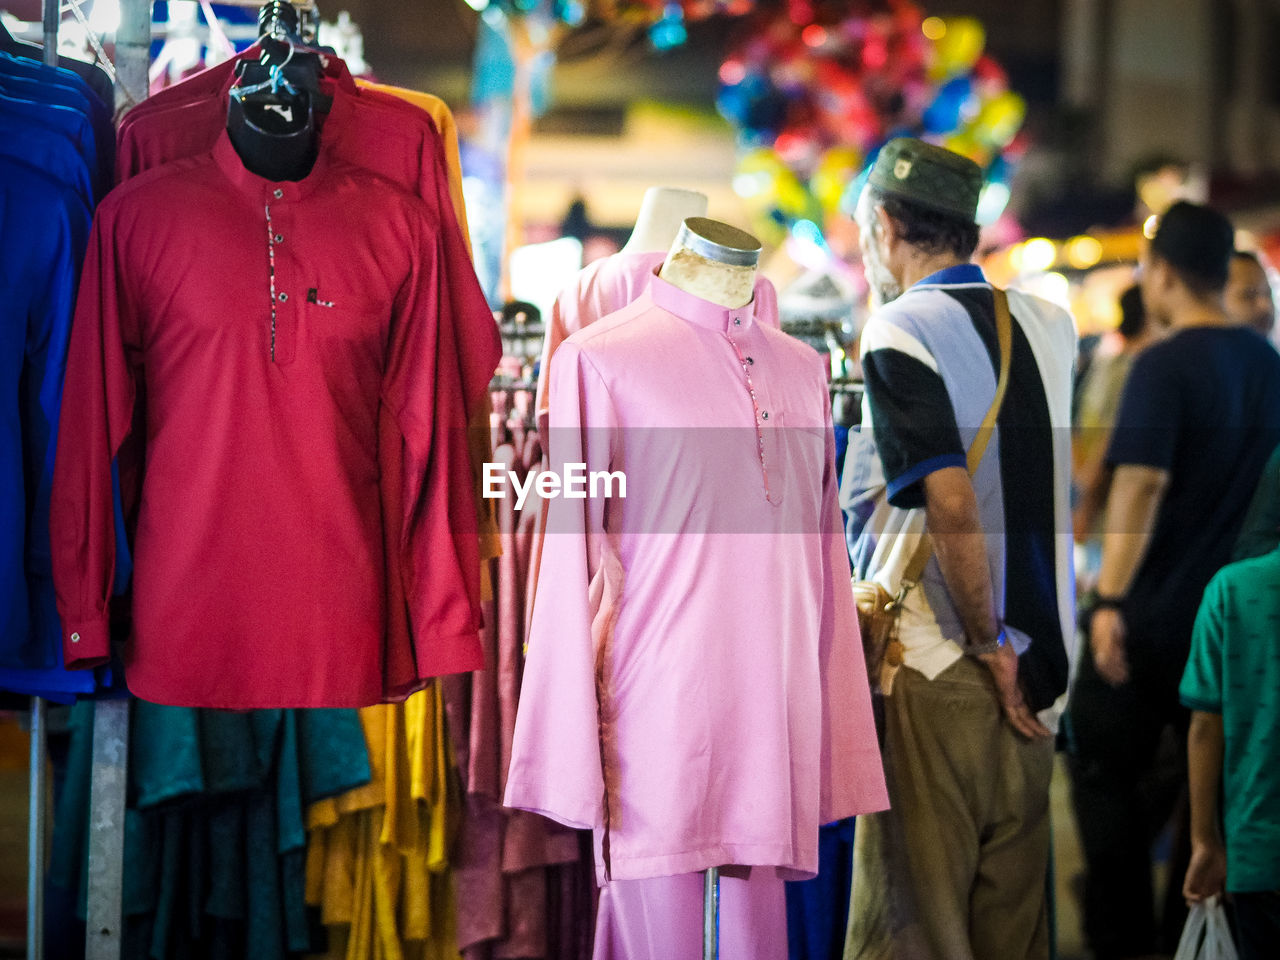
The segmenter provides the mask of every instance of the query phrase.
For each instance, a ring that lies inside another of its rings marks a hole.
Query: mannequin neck
[[[730,265],[714,261],[683,247],[671,249],[659,272],[661,278],[687,293],[729,309],[737,309],[749,303],[753,299],[756,267]]]
[[[269,181],[298,181],[306,177],[313,167],[318,151],[318,138],[309,104],[302,100],[293,108],[294,116],[287,121],[279,114],[259,104],[246,104],[234,97],[228,97],[228,135],[231,143],[247,170]],[[306,115],[298,116],[304,110]]]
[[[667,252],[678,233],[681,225],[686,218],[705,216],[708,204],[708,197],[696,191],[659,187],[646,190],[633,232],[621,251],[626,254]]]

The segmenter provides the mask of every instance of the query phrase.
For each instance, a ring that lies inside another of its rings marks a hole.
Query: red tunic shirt
[[[129,687],[139,697],[168,704],[227,708],[359,706],[380,701],[388,687],[388,598],[403,596],[415,631],[415,669],[423,676],[479,667],[474,562],[462,555],[455,524],[467,512],[450,502],[450,477],[459,467],[445,438],[466,425],[465,398],[477,395],[459,371],[455,308],[476,284],[470,268],[457,281],[446,267],[447,234],[431,205],[342,158],[339,137],[327,137],[314,171],[301,182],[271,183],[246,171],[224,135],[211,153],[147,172],[112,192],[98,210],[72,333],[53,493],[54,568],[68,666],[92,666],[107,657],[107,609],[114,551],[110,464],[134,423],[134,403],[144,403],[146,464],[136,525],[133,636],[125,651]],[[384,486],[399,505],[399,549],[388,549]],[[386,446],[399,445],[399,474],[387,477]]]
[[[438,216],[441,267],[450,278],[449,304],[441,309],[453,321],[443,332],[453,363],[440,365],[437,394],[462,400],[461,415],[450,425],[438,424],[437,467],[449,481],[431,487],[432,509],[449,511],[451,546],[463,570],[476,621],[481,620],[475,489],[463,422],[474,423],[481,418],[485,391],[502,349],[496,327],[476,281],[466,244],[452,210],[443,142],[427,113],[397,98],[357,88],[342,60],[328,57],[326,88],[335,100],[329,113],[318,117],[326,147],[333,156],[379,174],[420,197]],[[209,152],[225,126],[227,90],[233,80],[234,60],[209,69],[151,97],[124,116],[119,139],[121,177],[132,176],[168,162]],[[389,569],[383,693],[395,699],[421,687],[427,678],[457,669],[452,658],[441,659],[437,639],[447,626],[414,615],[402,586],[408,578],[394,575],[400,554],[399,518],[405,515],[396,480],[401,474],[397,425],[384,415],[382,426],[384,557]],[[131,451],[125,450],[120,457],[126,503],[130,500]],[[457,413],[459,408],[447,407],[438,412]]]

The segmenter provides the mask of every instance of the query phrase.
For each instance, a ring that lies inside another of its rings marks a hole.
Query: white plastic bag
[[[1224,907],[1219,897],[1215,896],[1191,906],[1174,960],[1238,960],[1238,955],[1231,936]]]

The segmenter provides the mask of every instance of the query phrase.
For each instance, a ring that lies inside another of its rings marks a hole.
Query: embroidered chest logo
[[[313,287],[308,289],[307,296],[307,302],[316,305],[330,308],[334,306],[334,302],[320,299],[318,289]]]

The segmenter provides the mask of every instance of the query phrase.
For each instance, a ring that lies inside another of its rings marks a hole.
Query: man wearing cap
[[[884,699],[884,759],[892,810],[860,818],[855,835],[854,882],[845,960],[1017,960],[1049,957],[1046,885],[1050,845],[1049,789],[1058,706],[1067,688],[1074,614],[1069,502],[1069,424],[1075,327],[1067,312],[1038,298],[1010,290],[1011,338],[1008,383],[988,446],[971,478],[966,456],[996,398],[1001,362],[995,293],[971,258],[979,236],[974,218],[984,175],[973,161],[918,140],[898,138],[881,149],[855,209],[866,273],[877,308],[861,334],[861,352],[866,388],[863,423],[851,437],[841,492],[857,577],[875,580],[896,596],[923,529],[933,549],[918,585],[907,591],[897,629],[904,656]]]
[[[1161,940],[1154,917],[1150,847],[1172,805],[1155,803],[1144,786],[1157,760],[1161,738],[1170,726],[1176,734],[1180,770],[1184,770],[1189,714],[1179,702],[1179,686],[1202,593],[1217,570],[1228,562],[1263,466],[1280,441],[1280,355],[1260,343],[1257,332],[1234,325],[1223,308],[1235,233],[1228,219],[1206,207],[1180,202],[1165,212],[1141,262],[1141,288],[1148,319],[1169,333],[1135,359],[1109,443],[1106,462],[1114,472],[1106,509],[1102,560],[1096,595],[1086,604],[1087,650],[1082,653],[1069,711],[1074,804],[1086,861],[1085,928],[1090,945],[1099,960],[1144,956],[1162,947],[1172,952],[1181,921],[1180,866],[1172,865]]]

